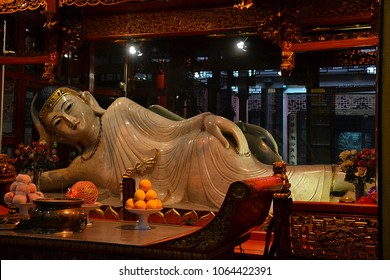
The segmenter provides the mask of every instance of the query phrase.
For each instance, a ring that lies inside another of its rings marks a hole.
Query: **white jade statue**
[[[126,172],[136,179],[149,178],[167,207],[215,210],[221,206],[228,188],[232,182],[250,178],[272,175],[272,165],[263,164],[252,155],[243,132],[236,124],[225,118],[209,113],[202,113],[189,119],[173,120],[162,116],[124,97],[117,99],[105,110],[100,107],[90,92],[82,91],[68,87],[46,87],[32,101],[32,116],[41,138],[47,141],[55,141],[76,147],[81,154],[66,168],[44,172],[41,181],[42,192],[56,192],[67,189],[80,180],[92,181],[100,190],[106,189],[119,200],[122,177]],[[311,165],[309,166],[287,166],[287,173],[291,186],[292,195],[295,200],[313,201],[328,200],[332,181],[332,169],[330,165]]]

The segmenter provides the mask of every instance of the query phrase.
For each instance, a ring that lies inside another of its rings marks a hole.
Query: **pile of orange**
[[[160,209],[162,208],[162,204],[161,200],[158,199],[158,196],[156,191],[152,189],[152,182],[148,179],[142,179],[139,183],[138,188],[135,192],[133,198],[129,198],[126,202],[126,208],[133,209]]]

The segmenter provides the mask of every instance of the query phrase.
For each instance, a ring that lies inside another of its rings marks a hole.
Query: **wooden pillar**
[[[213,77],[209,79],[208,80],[208,111],[214,113],[214,114],[218,114],[217,109],[217,105],[218,101],[217,97],[220,89],[220,72],[218,71],[213,71]]]
[[[242,86],[238,88],[239,106],[239,120],[243,122],[247,122],[247,110],[248,92],[248,88],[243,86]]]
[[[239,109],[239,120],[243,122],[247,122],[248,110],[247,106],[249,94],[249,80],[246,76],[247,73],[239,73],[238,82],[237,86],[238,86]]]
[[[379,49],[380,53],[378,61],[379,61],[379,69],[378,73],[379,85],[377,97],[378,101],[377,103],[379,107],[378,122],[378,130],[377,134],[378,144],[378,173],[379,206],[381,215],[380,232],[380,242],[379,249],[381,247],[380,258],[390,260],[390,177],[390,173],[386,166],[390,163],[390,138],[387,136],[390,135],[390,127],[387,122],[390,118],[390,78],[388,74],[390,70],[390,13],[390,1],[381,1],[381,13],[382,17],[381,28],[380,45]]]
[[[167,106],[167,97],[165,91],[165,73],[162,71],[156,75],[156,87],[158,91],[158,104],[166,108]]]
[[[295,29],[296,29],[295,0],[282,0],[280,6],[281,4],[281,21],[280,28],[281,40],[280,44],[282,51],[282,56],[281,54],[282,62],[280,67],[283,77],[289,77],[294,69],[294,54],[293,49]]]

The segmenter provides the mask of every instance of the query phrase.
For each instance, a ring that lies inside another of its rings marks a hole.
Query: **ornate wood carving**
[[[61,15],[60,13],[61,18],[60,23],[60,30],[61,48],[60,53],[65,54],[75,52],[80,46],[82,38],[82,18],[80,10],[74,7],[65,7],[60,9]]]
[[[262,1],[257,4],[257,17],[256,21],[259,35],[264,39],[269,40],[278,45],[282,48],[282,61],[281,68],[282,72],[285,76],[289,76],[294,66],[294,53],[298,51],[311,51],[328,49],[343,48],[343,42],[349,42],[344,48],[359,47],[366,44],[377,44],[378,31],[379,11],[379,0],[339,0],[335,1],[331,0],[318,1],[308,0],[281,0],[279,1]],[[368,39],[362,42],[363,37]]]
[[[53,84],[55,79],[55,73],[54,75],[55,68],[58,62],[57,42],[57,38],[55,30],[56,24],[57,26],[58,21],[53,21],[53,20],[55,16],[55,12],[53,11],[43,11],[40,13],[46,17],[46,23],[44,24],[44,28],[46,28],[50,34],[52,36],[49,36],[50,40],[48,46],[49,57],[49,61],[44,62],[44,73],[42,74],[42,78],[48,81],[49,84]]]
[[[323,212],[324,213],[310,213],[309,208],[306,213],[302,212],[296,212],[291,215],[291,244],[294,256],[307,259],[378,259],[378,217],[361,214],[335,214]]]
[[[335,40],[378,36],[379,0],[361,0],[357,1],[351,0],[340,0],[336,1],[330,0],[319,1],[307,0],[282,0],[280,1],[263,1],[257,4],[257,17],[256,21],[259,34],[265,39],[270,40],[276,44],[280,44],[282,37],[281,31],[285,24],[286,14],[293,22],[296,29],[289,32],[294,35],[292,39],[294,44],[309,42],[318,42],[330,40]],[[362,27],[362,24],[370,25],[365,29],[359,31],[358,27]]]
[[[59,10],[61,11],[45,10],[40,13],[46,17],[46,22],[44,26],[48,31],[50,35],[48,45],[49,61],[45,61],[44,66],[45,71],[42,76],[43,79],[47,80],[49,84],[53,84],[55,80],[55,68],[58,63],[58,54],[62,55],[74,52],[78,49],[81,43],[82,32],[81,15],[79,10],[74,7],[64,7]]]
[[[237,203],[247,196],[249,195],[250,190],[247,185],[239,183],[232,185],[231,190],[231,196],[227,196],[225,202],[225,207],[221,208],[221,209],[217,216],[214,218],[213,223],[209,223],[207,230],[200,231],[199,234],[193,235],[195,234],[189,235],[178,240],[169,241],[164,243],[167,247],[174,248],[196,248],[196,250],[205,250],[210,248],[214,248],[216,244],[220,244],[225,237],[229,226],[231,226],[231,222]]]
[[[59,6],[66,5],[74,5],[80,7],[82,7],[88,5],[94,6],[97,5],[113,5],[128,2],[132,0],[59,0]],[[135,0],[134,2],[138,2],[140,1]]]
[[[338,62],[337,60],[338,65],[347,66],[369,65],[376,65],[377,59],[377,50],[375,49],[368,49],[364,51],[360,49],[353,49],[351,50],[347,50],[339,53],[338,56]]]
[[[294,68],[294,56],[296,52],[315,51],[328,49],[355,48],[366,46],[374,46],[378,44],[379,0],[295,0],[261,1],[243,0],[230,7],[162,10],[92,16],[87,17],[81,26],[81,16],[71,13],[65,8],[95,6],[104,6],[120,4],[127,2],[140,2],[135,0],[59,0],[58,4],[61,8],[57,9],[56,0],[0,0],[0,13],[11,13],[45,7],[47,20],[45,27],[50,30],[58,25],[60,41],[58,45],[60,54],[74,52],[79,46],[82,39],[89,40],[126,39],[137,37],[161,37],[166,36],[229,33],[241,34],[256,31],[263,39],[268,40],[281,47],[282,51],[281,55],[282,61],[280,67],[284,76],[289,76]],[[54,12],[58,15],[60,21],[54,21]],[[52,78],[52,73],[45,72],[44,76]]]
[[[28,1],[22,0],[0,0],[0,14],[2,14],[18,12],[29,10],[34,10],[45,6],[46,4],[44,0],[32,0]]]
[[[280,68],[283,76],[290,76],[294,67],[294,56],[293,47],[294,39],[296,36],[296,31],[297,27],[296,20],[296,13],[295,9],[290,7],[295,7],[295,0],[282,0],[281,3],[281,27],[280,25],[281,43],[280,43],[282,50],[282,62]]]
[[[247,9],[241,10],[230,8],[201,9],[197,10],[167,11],[161,11],[137,13],[131,13],[84,18],[83,38],[87,40],[91,40],[115,38],[120,38],[141,37],[179,35],[190,34],[208,34],[231,31],[235,32],[249,30],[256,30],[256,23],[255,25],[256,14],[254,9]]]

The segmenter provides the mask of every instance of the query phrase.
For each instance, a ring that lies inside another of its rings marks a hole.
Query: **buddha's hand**
[[[236,145],[235,150],[240,155],[250,155],[250,151],[248,145],[248,143],[244,135],[241,130],[236,124],[229,120],[223,117],[211,114],[204,117],[203,125],[203,129],[218,139],[226,148],[230,148],[230,143],[227,137],[235,140],[234,141],[230,141]]]

